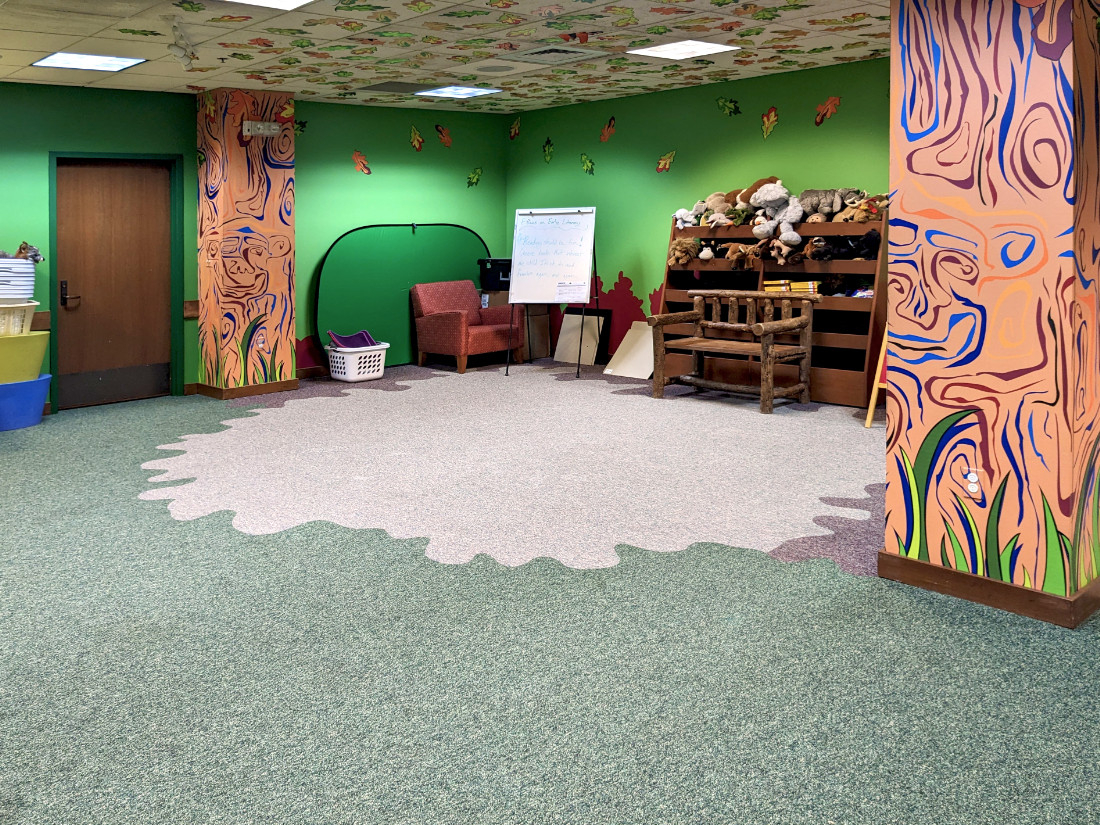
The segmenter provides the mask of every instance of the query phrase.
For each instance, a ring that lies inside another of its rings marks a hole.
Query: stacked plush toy
[[[746,188],[714,193],[699,201],[690,209],[680,209],[674,215],[677,227],[698,226],[712,229],[730,225],[750,225],[757,244],[730,243],[715,245],[710,240],[674,238],[669,251],[669,266],[685,267],[696,257],[707,260],[724,251],[732,269],[752,269],[763,257],[780,265],[796,264],[806,259],[819,261],[838,260],[871,260],[878,254],[882,238],[877,230],[870,230],[861,236],[813,237],[806,241],[795,229],[795,224],[813,224],[827,222],[851,222],[862,223],[881,220],[889,202],[888,195],[870,196],[859,188],[806,189],[797,198],[775,176],[761,179]]]

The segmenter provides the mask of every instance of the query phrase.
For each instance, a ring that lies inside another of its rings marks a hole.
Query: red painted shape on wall
[[[646,317],[642,300],[633,294],[632,282],[621,270],[614,285],[610,291],[604,291],[603,281],[597,275],[597,288],[599,292],[599,307],[601,311],[611,310],[611,314],[609,331],[609,354],[613,355],[622,341],[634,321],[645,321]],[[558,305],[551,305],[550,310],[550,317],[552,341],[556,342],[563,320],[563,313]],[[596,309],[596,302],[594,298],[585,305],[587,309]]]
[[[327,360],[316,336],[311,335],[304,339],[297,339],[295,348],[297,368],[302,369],[320,366],[327,366]]]
[[[649,297],[650,305],[650,315],[656,315],[660,313],[663,291],[663,286],[659,286],[651,292]]]

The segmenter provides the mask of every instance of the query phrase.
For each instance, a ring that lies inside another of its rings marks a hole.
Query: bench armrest
[[[759,323],[752,325],[751,330],[754,335],[760,336],[792,331],[804,328],[810,323],[810,316],[807,314],[797,318]]]
[[[670,313],[659,315],[651,316],[647,318],[647,323],[652,327],[662,326],[672,324],[694,322],[702,321],[703,316],[702,312],[692,311],[687,312]]]

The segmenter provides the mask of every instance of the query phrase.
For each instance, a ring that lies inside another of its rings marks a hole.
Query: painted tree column
[[[295,379],[294,198],[294,101],[290,95],[271,92],[222,89],[198,94],[199,210],[199,304],[200,380],[208,387],[223,389],[268,385]],[[245,121],[278,122],[281,130],[274,136],[244,136],[242,126]]]
[[[891,116],[890,316],[886,552],[1060,596],[1071,596],[1097,577],[1100,569],[1100,499],[1096,494],[1097,436],[1100,432],[1100,358],[1097,286],[1098,225],[1096,1],[1082,0],[894,0]]]

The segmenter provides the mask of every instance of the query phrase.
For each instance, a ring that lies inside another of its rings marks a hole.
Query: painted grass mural
[[[908,557],[1060,595],[1070,595],[1097,576],[1100,503],[1097,493],[1097,313],[1094,251],[1090,276],[1077,264],[1086,243],[1075,230],[1075,208],[1083,189],[1096,190],[1095,160],[1083,188],[1074,122],[1083,116],[1073,73],[1085,71],[1075,58],[1073,0],[899,0],[895,5],[891,149],[890,308],[887,549]]]
[[[294,101],[285,94],[236,90],[219,90],[198,95],[199,211],[200,382],[224,388],[281,381],[295,377],[294,215]],[[271,137],[244,136],[241,125],[243,121],[276,121],[284,125],[278,135]]]

